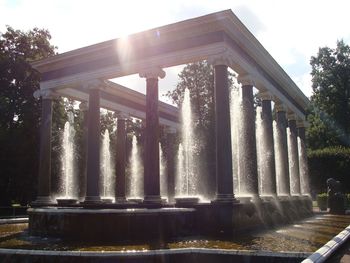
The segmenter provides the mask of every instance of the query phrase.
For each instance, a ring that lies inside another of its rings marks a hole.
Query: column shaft
[[[245,183],[244,190],[245,194],[253,195],[253,197],[257,197],[259,193],[258,190],[258,183],[257,160],[256,142],[255,125],[255,113],[254,108],[253,85],[242,85],[242,115],[243,119],[242,122],[242,137],[241,142],[243,146],[241,168],[241,174],[243,175]]]
[[[85,202],[99,202],[100,200],[99,182],[100,174],[100,90],[97,88],[91,88],[89,91],[89,98],[88,121],[88,128],[87,151],[87,180]]]
[[[292,120],[288,120],[289,132],[289,146],[288,144],[289,150],[288,148],[289,154],[288,156],[289,162],[290,186],[290,189],[291,195],[300,195],[300,186],[299,165],[298,152],[297,139],[296,120],[290,119]]]
[[[229,87],[228,80],[228,71],[226,65],[217,65],[214,67],[215,71],[215,92],[216,126],[216,178],[217,182],[216,187],[216,201],[220,202],[223,201],[234,201],[233,186],[232,163],[231,132],[230,119]]]
[[[52,98],[43,98],[42,101],[41,126],[40,141],[40,149],[39,166],[38,189],[38,194],[35,203],[40,204],[48,204],[52,202],[51,197],[51,141],[52,119]]]
[[[265,177],[261,180],[262,188],[262,193],[260,194],[267,195],[277,195],[276,186],[276,181],[275,158],[274,145],[273,132],[272,113],[271,104],[271,100],[262,100],[262,135],[261,146],[264,153],[264,163],[261,168],[260,166],[261,172]]]
[[[301,193],[302,195],[306,195],[311,196],[310,185],[310,181],[308,167],[307,154],[306,150],[305,135],[305,128],[303,127],[298,127],[298,141],[299,148],[298,146],[299,152],[299,169],[300,173]]]
[[[161,200],[160,195],[160,174],[159,167],[160,169],[159,160],[159,131],[158,96],[158,78],[146,78],[147,85],[146,90],[146,121],[144,155],[144,202],[158,202]]]
[[[122,118],[118,118],[117,123],[117,129],[116,162],[116,179],[115,198],[116,202],[122,202],[126,200],[126,182],[125,178],[126,156],[126,120]]]
[[[276,157],[277,189],[277,194],[283,196],[290,195],[289,169],[288,158],[288,151],[287,140],[286,129],[287,125],[286,112],[284,111],[277,111],[277,117],[276,124],[277,122],[276,140],[275,144],[276,148]]]

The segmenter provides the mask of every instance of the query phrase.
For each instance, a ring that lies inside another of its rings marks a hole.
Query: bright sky
[[[28,30],[34,27],[45,28],[49,30],[52,36],[52,44],[56,45],[60,53],[148,29],[226,9],[232,9],[233,11],[291,77],[307,96],[311,96],[310,57],[317,54],[318,48],[326,46],[335,47],[337,39],[343,39],[345,43],[350,44],[350,23],[349,19],[350,1],[346,0],[263,0],[149,0],[145,1],[127,0],[30,0],[0,0],[0,32],[5,32],[5,25],[9,25],[16,29]],[[165,68],[167,75],[160,83],[160,94],[174,88],[177,82],[177,75],[182,67]],[[132,76],[115,80],[119,83],[145,93],[145,81],[137,76]]]

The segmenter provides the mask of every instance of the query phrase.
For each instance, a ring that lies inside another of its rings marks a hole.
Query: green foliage
[[[33,99],[33,92],[39,88],[39,73],[33,70],[30,65],[32,61],[54,55],[56,49],[49,42],[51,36],[47,30],[39,29],[35,28],[27,32],[19,31],[7,26],[6,32],[0,34],[0,111],[1,115],[0,122],[0,162],[1,171],[0,182],[0,199],[2,203],[8,204],[13,200],[20,202],[25,202],[32,199],[37,184],[36,180],[37,176],[40,114],[40,101]]]
[[[308,118],[310,125],[307,135],[308,135],[309,145],[312,149],[322,148],[335,145],[350,146],[350,136],[349,138],[350,127],[350,47],[342,41],[338,41],[335,50],[327,47],[320,48],[317,56],[311,58],[310,63],[312,67],[312,82],[313,94],[311,98],[312,106],[310,114]]]
[[[333,178],[341,182],[343,192],[350,192],[350,180],[349,176],[350,164],[350,148],[344,147],[336,146],[322,149],[314,150],[308,152],[308,158],[311,184],[315,192],[322,192],[327,190],[326,181],[329,178]]]

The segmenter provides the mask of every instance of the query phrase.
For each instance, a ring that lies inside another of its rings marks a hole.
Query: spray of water
[[[110,148],[110,135],[108,130],[106,129],[103,134],[101,152],[101,174],[100,172],[101,178],[101,192],[103,197],[106,198],[110,198],[114,196],[114,189],[115,189],[114,185],[115,181],[114,176],[113,177],[114,173],[113,165]]]
[[[167,188],[167,184],[166,169],[166,165],[163,151],[162,150],[161,143],[159,143],[159,152],[160,170],[160,192],[162,197],[167,197],[167,192],[168,194]]]
[[[62,139],[61,165],[61,185],[60,189],[61,193],[60,194],[65,198],[73,198],[77,196],[76,182],[75,163],[74,152],[75,148],[74,143],[75,130],[73,125],[74,117],[72,112],[68,112],[68,120],[65,124]]]
[[[137,138],[134,134],[132,140],[132,145],[131,154],[129,162],[130,172],[129,193],[129,198],[139,198],[143,197],[143,167],[140,156],[139,149],[137,142]]]

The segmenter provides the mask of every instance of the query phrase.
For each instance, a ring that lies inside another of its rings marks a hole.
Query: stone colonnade
[[[248,74],[240,74],[238,80],[241,84],[243,101],[242,106],[243,133],[241,144],[245,147],[242,156],[243,164],[241,172],[247,179],[246,191],[256,198],[263,194],[275,196],[306,195],[310,193],[308,181],[307,160],[305,142],[305,129],[304,122],[287,109],[280,101],[269,93],[267,89],[259,93],[262,101],[262,132],[265,139],[262,146],[267,155],[264,171],[265,176],[269,178],[271,183],[263,186],[265,193],[259,193],[258,181],[253,88],[256,81]],[[233,188],[231,135],[228,69],[231,63],[227,56],[216,56],[207,60],[214,66],[215,90],[216,130],[216,196],[214,202],[226,203],[236,202]],[[144,186],[144,204],[161,204],[165,201],[160,197],[159,145],[158,84],[158,78],[165,78],[165,72],[159,68],[153,68],[140,73],[140,77],[146,78],[146,110]],[[87,145],[86,154],[87,158],[86,167],[86,193],[84,203],[100,203],[99,183],[100,163],[100,91],[103,86],[103,81],[97,80],[88,82],[84,87],[89,94]],[[45,205],[52,203],[50,190],[51,166],[51,139],[52,107],[53,91],[39,91],[42,101],[42,115],[40,149],[40,159],[38,193],[36,204]],[[125,186],[126,144],[126,114],[118,115],[117,146],[118,157],[116,161],[116,167],[117,181],[115,194],[116,202],[124,202],[126,198]],[[167,135],[168,140],[167,151],[172,157],[167,165],[169,201],[174,201],[174,169],[175,171],[173,148],[175,129],[168,128]],[[274,142],[271,103],[275,98],[276,120],[276,140]],[[287,124],[289,128],[289,146],[287,142]],[[288,157],[293,161],[290,167]]]

